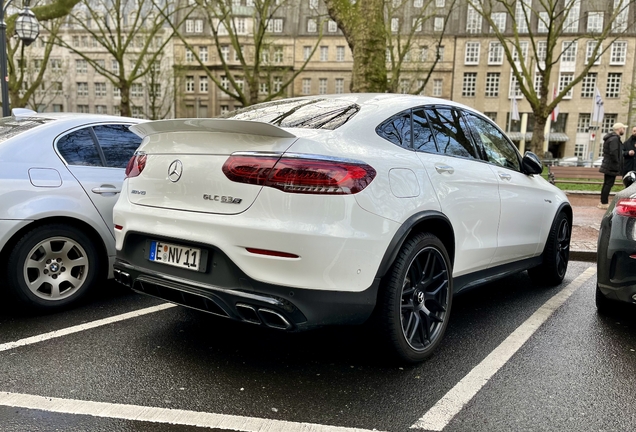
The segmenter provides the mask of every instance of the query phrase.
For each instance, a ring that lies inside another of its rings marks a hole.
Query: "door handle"
[[[445,173],[452,174],[454,173],[454,168],[450,166],[446,165],[436,164],[435,167],[436,171],[441,174]]]
[[[512,177],[510,174],[502,173],[498,173],[499,177],[503,180],[510,181]]]
[[[103,185],[104,186],[92,188],[91,190],[93,193],[100,194],[117,194],[121,192],[121,189],[118,189],[113,186],[109,186]]]

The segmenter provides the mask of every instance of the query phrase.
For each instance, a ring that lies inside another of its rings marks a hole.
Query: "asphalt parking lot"
[[[78,307],[60,314],[36,315],[15,311],[5,303],[0,309],[0,412],[3,431],[166,431],[223,430],[262,431],[338,431],[373,430],[516,431],[529,430],[623,431],[636,429],[636,320],[633,308],[621,308],[614,317],[599,316],[594,308],[595,264],[572,261],[563,285],[551,289],[532,287],[526,274],[519,274],[456,297],[447,334],[441,347],[427,362],[414,366],[399,366],[386,360],[366,327],[330,328],[306,333],[288,334],[228,321],[138,295],[112,283],[105,283],[97,293]]]

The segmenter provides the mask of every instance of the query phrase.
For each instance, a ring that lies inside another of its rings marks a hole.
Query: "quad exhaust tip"
[[[131,288],[132,286],[132,280],[131,275],[127,273],[117,269],[114,269],[113,273],[115,281],[127,287]]]
[[[241,303],[236,303],[236,312],[239,314],[243,321],[250,323],[259,325],[262,324],[273,329],[286,330],[290,330],[292,327],[291,323],[281,314],[272,310],[264,308],[257,308],[253,306]]]

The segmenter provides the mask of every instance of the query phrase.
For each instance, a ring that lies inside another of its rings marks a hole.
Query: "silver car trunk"
[[[233,152],[252,152],[282,154],[296,140],[295,136],[277,127],[264,123],[245,121],[214,119],[186,119],[145,123],[131,128],[133,132],[145,138],[138,151],[146,154],[146,165],[140,175],[128,179],[128,193],[130,202],[139,205],[189,211],[222,214],[237,214],[249,208],[261,190],[261,186],[230,181],[222,171],[222,166]]]

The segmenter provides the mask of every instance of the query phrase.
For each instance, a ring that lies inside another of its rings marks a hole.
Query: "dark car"
[[[636,172],[632,171],[623,178],[626,189],[618,192],[602,220],[598,239],[596,305],[599,312],[603,313],[612,311],[618,302],[636,304]]]

